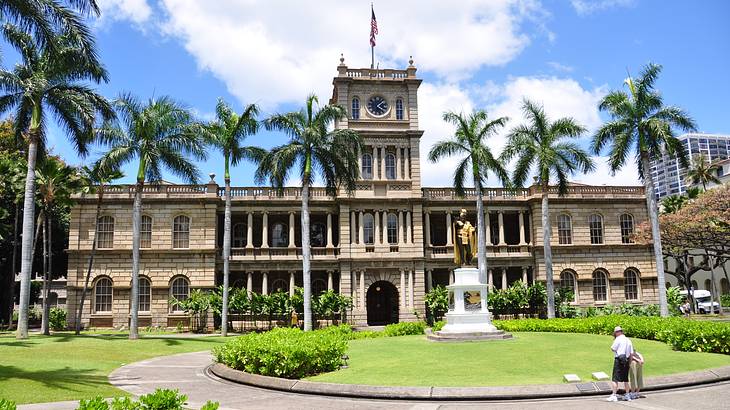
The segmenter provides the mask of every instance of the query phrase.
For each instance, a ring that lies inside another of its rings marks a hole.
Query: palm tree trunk
[[[653,180],[651,176],[651,171],[649,158],[647,152],[640,152],[647,207],[650,219],[657,276],[657,284],[659,300],[660,314],[663,318],[669,315],[667,303],[664,267],[664,262],[662,248],[658,213]]]
[[[135,194],[133,208],[133,242],[132,265],[132,280],[131,289],[130,328],[129,339],[138,339],[138,316],[139,284],[140,245],[140,229],[141,219],[142,197],[142,192],[144,181],[138,179],[135,188]]]
[[[221,333],[223,337],[227,337],[228,327],[229,277],[230,269],[229,262],[231,250],[231,200],[230,177],[225,177],[225,201],[224,224],[223,249],[223,292],[222,299],[221,322]]]
[[[98,195],[96,208],[95,223],[94,239],[92,243],[92,247],[89,258],[87,272],[83,288],[82,289],[81,297],[75,323],[75,334],[79,336],[81,329],[81,325],[83,309],[92,270],[98,239],[98,223],[100,215],[103,198],[103,192],[104,188],[101,183],[98,188]]]
[[[310,244],[310,230],[309,199],[309,183],[307,182],[308,176],[305,176],[305,180],[302,185],[302,204],[301,223],[303,274],[303,290],[304,330],[308,331],[312,330],[311,290],[310,254],[311,253]]]
[[[48,307],[49,283],[48,279],[49,259],[49,238],[48,219],[45,215],[42,222],[43,226],[43,276],[42,299],[42,315],[41,330],[44,335],[50,335],[49,326],[49,320],[48,315],[49,311]]]
[[[17,265],[17,255],[18,223],[20,216],[20,208],[19,203],[15,202],[14,204],[15,208],[15,212],[13,236],[12,261],[11,265],[12,269],[8,279],[8,283],[5,283],[8,295],[7,302],[8,300],[8,307],[6,312],[3,312],[3,315],[7,315],[8,328],[10,328],[12,321],[12,315],[14,304],[15,278]]]
[[[550,238],[551,240],[551,230],[549,214],[548,186],[543,186],[541,212],[542,210],[542,223],[546,280],[547,306],[547,312],[548,318],[555,318],[555,296],[553,280],[552,252]]]
[[[19,300],[19,314],[16,337],[19,339],[26,339],[28,336],[28,323],[31,273],[33,256],[32,252],[35,209],[35,169],[38,145],[38,137],[39,131],[36,127],[29,132],[29,136],[27,170],[23,211],[23,225],[21,251],[21,267],[20,278],[21,282]]]
[[[478,259],[479,279],[480,283],[487,283],[487,266],[486,231],[484,214],[483,193],[480,185],[477,189],[477,253]],[[474,178],[477,180],[478,176]]]

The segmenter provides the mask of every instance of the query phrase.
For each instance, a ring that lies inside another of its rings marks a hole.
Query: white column
[[[398,180],[402,179],[401,162],[401,153],[402,149],[400,147],[396,147],[395,149],[396,165],[396,180]]]
[[[406,288],[405,274],[403,269],[400,269],[400,304],[402,309],[406,308],[407,293]]]
[[[486,240],[486,244],[487,246],[492,245],[491,232],[490,214],[487,210],[484,217],[485,224]]]
[[[327,289],[328,291],[332,291],[333,289],[333,271],[329,270],[328,272],[327,270]]]
[[[328,212],[327,217],[327,238],[326,247],[331,248],[333,247],[333,242],[332,221],[332,214]]]
[[[379,146],[375,145],[373,145],[372,150],[373,154],[372,155],[372,169],[373,175],[372,180],[378,180],[380,179],[379,172],[379,163],[380,165],[379,156]]]
[[[364,244],[364,223],[363,225],[364,219],[364,215],[362,209],[359,213],[359,220],[358,239],[358,243],[360,244]]]
[[[430,291],[432,288],[432,269],[428,269],[427,271],[426,284],[426,291]]]
[[[524,222],[524,213],[523,211],[519,211],[519,244],[522,245],[526,245],[525,239]]]
[[[383,243],[385,244],[389,244],[388,237],[388,217],[389,211],[387,210],[383,210],[382,217],[382,227]]]
[[[376,210],[374,212],[374,222],[373,226],[374,232],[373,244],[378,245],[382,243],[380,237],[380,212]]]
[[[268,293],[268,273],[266,272],[262,272],[262,293],[263,295],[267,295]]]
[[[356,220],[356,215],[355,211],[352,211],[350,215],[350,242],[354,244],[355,243],[357,243],[357,239]]]
[[[364,269],[360,271],[359,289],[360,291],[360,306],[362,310],[366,309],[365,288],[365,271]]]
[[[248,214],[247,223],[247,237],[246,248],[253,248],[253,212],[249,212]]]
[[[360,149],[359,147],[357,151],[358,163],[358,172],[360,173],[362,172],[362,156],[363,158],[362,146]],[[362,174],[360,174],[360,179],[364,179],[363,178]]]
[[[404,224],[403,211],[398,211],[398,245],[402,245],[403,243],[403,226]]]
[[[290,271],[289,274],[290,274],[289,281],[289,293],[290,297],[294,295],[295,283],[295,273],[294,271]]]
[[[409,274],[409,282],[408,286],[409,290],[409,308],[412,309],[414,308],[414,272],[413,268],[408,270]]]
[[[405,157],[404,166],[405,164],[404,177],[406,179],[410,179],[411,174],[410,173],[410,166],[409,149],[405,147],[404,152],[404,159]]]
[[[452,228],[451,213],[447,210],[446,217],[446,245],[449,246],[453,245],[452,236]]]
[[[264,210],[262,217],[262,243],[261,247],[263,248],[267,248],[269,247],[268,242],[268,213]]]
[[[499,233],[499,245],[504,245],[506,244],[504,240],[504,228],[503,217],[503,213],[502,211],[498,211],[498,215]]]
[[[507,269],[505,268],[501,268],[502,274],[501,278],[502,284],[502,289],[507,289]]]
[[[494,283],[493,276],[493,269],[488,269],[488,285],[490,289],[492,289],[494,288],[493,283]]]
[[[291,248],[295,247],[295,216],[294,212],[289,212],[289,241],[288,246]]]
[[[425,242],[426,246],[432,246],[431,242],[430,223],[430,211],[425,212],[424,228],[424,232]]]
[[[407,211],[406,214],[406,243],[411,244],[412,242],[412,216],[411,211]]]
[[[528,284],[528,276],[527,267],[522,267],[522,279],[523,283]]]
[[[353,309],[357,310],[358,308],[357,287],[357,271],[355,270],[351,272],[351,280],[352,282],[351,295],[353,303]]]
[[[454,274],[453,269],[449,269],[448,273],[449,275],[449,285],[451,285],[454,283],[455,277],[454,279]]]
[[[381,154],[381,179],[385,180],[386,178],[387,180],[386,173],[386,163],[385,159],[386,155],[386,146],[384,145],[380,147],[382,151]]]
[[[253,291],[252,292],[253,286],[253,276],[251,271],[248,271],[247,274],[247,286],[246,284],[247,292],[248,295],[250,299],[250,297]]]

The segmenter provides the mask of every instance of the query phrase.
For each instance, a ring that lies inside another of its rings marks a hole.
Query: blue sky
[[[420,125],[425,131],[421,146],[422,156],[432,143],[448,135],[451,129],[440,121],[441,111],[486,108],[491,115],[508,115],[512,120],[508,128],[521,122],[519,104],[524,95],[544,104],[551,117],[571,115],[593,130],[606,118],[596,108],[597,101],[610,89],[621,87],[628,69],[634,75],[645,62],[653,61],[665,66],[658,83],[667,103],[681,106],[695,118],[702,132],[730,133],[728,121],[730,86],[727,74],[730,63],[730,1],[594,0],[499,0],[453,2],[420,1],[374,2],[380,30],[375,56],[381,67],[405,67],[411,54],[424,82],[419,93]],[[339,56],[343,52],[348,66],[369,66],[369,1],[323,2],[235,0],[101,0],[102,18],[92,22],[102,56],[111,75],[111,82],[98,87],[109,98],[127,90],[143,98],[166,94],[186,103],[203,119],[210,119],[217,97],[228,99],[239,111],[244,103],[259,102],[265,114],[296,109],[310,91],[318,94],[323,102],[329,98]],[[574,180],[598,184],[637,184],[633,164],[614,176],[609,176],[601,156],[597,172]],[[59,130],[53,127],[49,133],[53,149],[72,163],[89,162],[94,158],[78,159]],[[449,162],[424,168],[424,185],[450,185]],[[268,147],[286,141],[281,134],[263,132],[248,140],[252,144]],[[208,160],[200,164],[202,182],[210,171],[222,175],[220,156],[213,152]],[[244,164],[232,172],[235,185],[252,185],[252,167]],[[136,163],[127,168],[127,182],[135,176]],[[13,54],[6,52],[4,64],[13,64]],[[495,137],[496,150],[504,143],[502,135]]]

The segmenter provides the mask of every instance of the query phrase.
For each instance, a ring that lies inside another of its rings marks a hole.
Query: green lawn
[[[14,334],[4,333],[0,335],[0,398],[11,399],[19,404],[88,398],[100,395],[106,397],[127,395],[122,391],[115,388],[108,383],[107,377],[110,372],[123,365],[153,357],[178,353],[208,350],[224,341],[219,337],[187,338],[160,337],[156,334],[141,334],[142,338],[136,341],[129,341],[126,334],[119,334],[100,336],[83,335],[75,336],[71,333],[56,334],[50,337],[35,335],[26,340],[16,340]]]
[[[412,336],[356,340],[350,342],[348,369],[341,370],[312,377],[307,380],[326,382],[379,385],[444,386],[475,386],[561,383],[563,374],[576,373],[584,380],[590,380],[591,372],[602,371],[611,374],[613,355],[609,348],[613,337],[585,334],[547,333],[515,333],[515,339],[502,341],[449,343],[430,342],[423,336]],[[676,352],[664,343],[637,339],[633,339],[634,346],[646,359],[644,370],[646,376],[662,375],[730,365],[730,356],[717,354]]]

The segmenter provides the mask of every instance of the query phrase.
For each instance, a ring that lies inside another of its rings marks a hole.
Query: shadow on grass
[[[10,339],[6,340],[0,339],[0,347],[33,347],[36,345],[35,344],[27,340],[22,340]]]
[[[20,381],[31,381],[43,384],[45,387],[63,390],[78,391],[77,388],[82,386],[89,387],[108,385],[108,381],[106,376],[93,374],[94,369],[76,369],[67,367],[51,370],[27,370],[14,366],[8,366],[0,364],[0,382],[9,379],[16,379]]]

